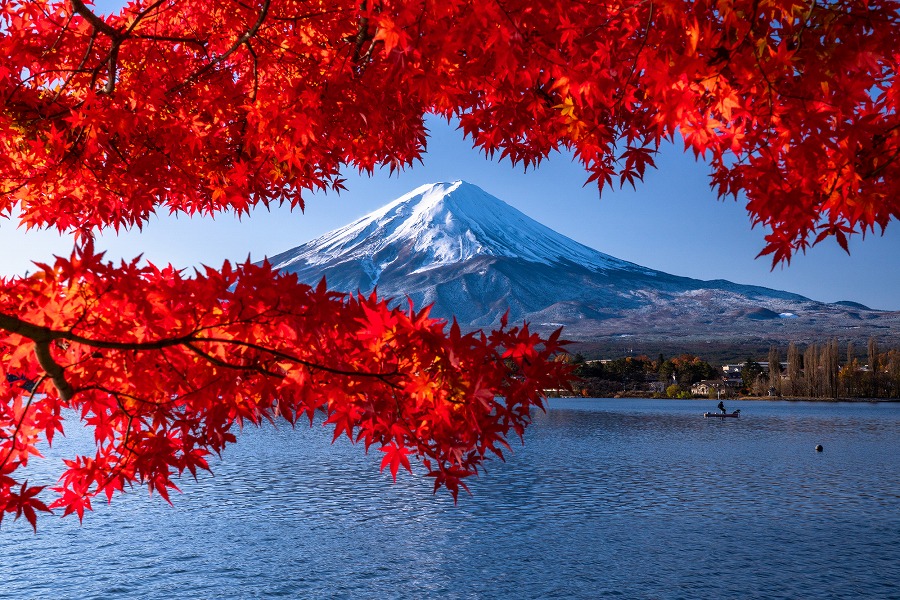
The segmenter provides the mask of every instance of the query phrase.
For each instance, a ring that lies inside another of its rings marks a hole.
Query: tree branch
[[[197,349],[191,346],[198,343],[216,343],[247,348],[268,354],[275,358],[285,360],[316,370],[342,376],[372,378],[378,379],[389,385],[395,385],[387,379],[399,375],[399,371],[383,372],[355,371],[329,367],[312,362],[282,351],[251,342],[235,339],[198,336],[196,331],[186,335],[149,342],[118,342],[90,339],[68,331],[59,331],[29,323],[15,317],[0,312],[0,328],[30,339],[35,342],[36,348],[42,345],[46,347],[44,358],[38,355],[38,361],[57,386],[62,394],[66,388],[71,397],[72,388],[63,380],[57,381],[57,374],[62,378],[62,368],[52,360],[49,354],[49,342],[56,340],[63,340],[99,349],[146,351],[157,350],[179,346],[187,347],[196,353]],[[248,366],[240,368],[254,369]]]
[[[150,35],[142,34],[130,36],[134,39],[138,39],[152,41],[157,41],[188,44],[193,44],[205,49],[208,41],[197,38],[170,36]]]
[[[16,425],[11,438],[12,443],[9,451],[0,464],[0,471],[7,464],[16,447],[16,441],[27,413],[34,399],[38,389],[46,376],[42,376],[31,388],[28,400]]]
[[[64,370],[59,364],[55,362],[51,355],[49,342],[35,342],[35,354],[40,365],[51,379],[60,394],[61,399],[66,402],[70,400],[74,394],[74,390],[66,380],[64,374]]]
[[[125,39],[124,34],[104,21],[87,7],[82,0],[71,0],[74,12],[82,16],[91,24],[94,29],[108,36],[111,40],[111,45],[108,56],[106,58],[108,77],[106,84],[103,89],[103,93],[108,95],[114,93],[117,76],[117,68],[118,54],[121,43]]]
[[[252,27],[239,37],[229,49],[206,65],[186,78],[183,82],[167,91],[167,94],[172,94],[182,89],[197,80],[212,69],[217,65],[225,60],[252,38],[254,37],[265,20],[268,14],[271,0],[265,0],[257,20]]]
[[[271,371],[259,365],[244,365],[231,363],[218,358],[204,351],[191,342],[184,345],[197,355],[203,358],[214,365],[225,368],[244,371],[253,371],[261,374],[279,379],[283,379],[285,375]]]
[[[332,368],[305,360],[290,354],[271,348],[249,342],[239,340],[223,338],[213,338],[197,337],[190,341],[218,343],[229,345],[235,345],[252,349],[272,355],[273,357],[293,362],[312,369],[343,376],[375,378],[381,380],[389,385],[394,385],[386,379],[400,374],[397,370],[383,373],[360,371],[352,371]]]
[[[80,15],[84,18],[97,30],[114,39],[120,36],[120,32],[104,21],[87,7],[82,0],[70,0],[73,7],[74,12]]]

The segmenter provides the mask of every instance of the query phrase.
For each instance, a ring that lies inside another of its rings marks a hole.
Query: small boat
[[[715,412],[707,412],[702,415],[706,418],[740,418],[740,408],[731,413]]]

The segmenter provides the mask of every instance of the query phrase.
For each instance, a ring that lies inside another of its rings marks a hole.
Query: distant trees
[[[781,351],[776,345],[769,348],[767,366],[750,355],[740,368],[742,393],[765,396],[773,390],[778,396],[828,399],[853,398],[900,398],[900,349],[880,350],[875,340],[870,340],[866,348],[868,361],[863,363],[851,344],[847,344],[845,355],[837,338],[821,343],[810,343],[803,348],[792,341],[786,348],[787,367],[782,368]],[[623,392],[656,392],[672,398],[691,397],[690,386],[701,381],[722,379],[723,372],[698,356],[685,353],[669,359],[661,355],[654,361],[643,355],[600,361],[585,361],[581,356],[574,360],[576,374],[586,382],[580,386],[589,395],[596,397],[610,396]],[[726,397],[730,390],[723,385],[709,393],[711,398]]]
[[[677,384],[672,384],[666,388],[666,396],[670,398],[685,399],[690,399],[694,397],[690,390],[685,389],[681,386]]]
[[[803,363],[804,367],[803,374],[803,396],[818,397],[817,391],[818,355],[818,350],[816,344],[811,344],[806,347],[803,356]]]
[[[612,360],[598,361],[599,360],[575,362],[576,366],[575,374],[588,383],[587,390],[590,395],[610,395],[631,388],[640,387],[649,378],[654,379],[659,365],[644,355],[636,356],[623,357]]]
[[[691,384],[707,379],[719,378],[721,374],[717,369],[699,357],[686,353],[667,360],[661,354],[656,361],[644,355],[624,357],[610,360],[576,362],[576,374],[588,383],[587,388],[591,394],[609,394],[625,390],[646,389],[648,382],[658,381],[677,386],[677,392],[689,394]]]
[[[861,363],[852,343],[848,343],[843,366],[841,362],[840,344],[836,338],[822,344],[811,343],[801,352],[796,343],[789,344],[787,354],[787,371],[783,376],[775,377],[770,371],[770,381],[779,381],[783,395],[833,399],[846,398],[900,398],[900,351],[894,349],[884,352],[879,350],[877,341],[873,338],[867,343],[867,363]],[[770,349],[770,365],[774,363]]]
[[[720,376],[719,372],[707,362],[702,360],[700,357],[685,353],[663,362],[659,368],[660,381],[668,381],[674,378],[675,382],[683,386],[689,386],[700,381],[714,378]]]

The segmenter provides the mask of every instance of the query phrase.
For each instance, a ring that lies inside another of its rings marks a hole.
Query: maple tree
[[[106,264],[89,241],[100,228],[140,227],[157,209],[190,214],[245,213],[253,206],[285,202],[303,209],[303,191],[342,188],[341,169],[404,168],[423,156],[426,113],[455,119],[480,149],[531,167],[559,148],[571,151],[600,187],[640,181],[660,142],[680,134],[687,148],[709,161],[713,185],[722,196],[744,194],[753,221],[769,229],[766,249],[776,263],[830,236],[846,248],[848,234],[872,232],[900,216],[900,118],[893,83],[900,57],[898,1],[646,0],[616,2],[413,0],[241,0],[201,4],[183,0],[135,0],[107,16],[80,0],[44,1],[0,0],[0,213],[27,227],[54,227],[75,237],[73,254],[28,276],[0,281],[0,513],[23,515],[32,523],[45,507],[36,488],[14,478],[42,441],[61,431],[61,411],[72,408],[95,431],[97,454],[67,461],[54,505],[81,516],[93,498],[141,481],[165,496],[175,474],[207,467],[206,456],[231,440],[234,421],[300,417],[322,408],[337,432],[380,447],[393,474],[415,454],[453,494],[490,451],[500,452],[508,432],[521,433],[542,387],[556,387],[567,369],[549,359],[558,349],[558,339],[542,340],[523,327],[466,337],[419,312],[392,310],[379,299],[336,295],[254,265],[228,265],[187,277],[172,267]]]

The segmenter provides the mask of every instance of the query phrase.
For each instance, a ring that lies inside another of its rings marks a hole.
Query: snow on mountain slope
[[[578,243],[546,227],[472,184],[460,181],[424,185],[356,221],[269,259],[276,268],[297,274],[300,280],[313,285],[326,276],[329,288],[344,292],[369,291],[377,287],[380,296],[411,299],[418,306],[432,305],[432,315],[447,318],[455,317],[462,327],[470,329],[495,326],[507,311],[512,320],[528,320],[540,329],[566,325],[570,339],[594,339],[604,336],[640,336],[670,339],[681,336],[758,339],[821,339],[823,334],[857,338],[870,335],[900,334],[900,313],[884,313],[859,306],[829,305],[787,292],[721,280],[701,281],[649,269],[608,255]]]
[[[462,181],[423,185],[374,212],[346,226],[271,259],[272,263],[283,269],[299,263],[312,266],[355,260],[364,263],[374,282],[391,263],[408,258],[401,252],[384,252],[392,248],[403,249],[416,256],[416,267],[412,272],[421,272],[437,267],[464,262],[476,256],[510,257],[543,264],[573,262],[591,269],[623,269],[650,274],[651,270],[619,260],[578,243],[537,222],[476,186]]]

